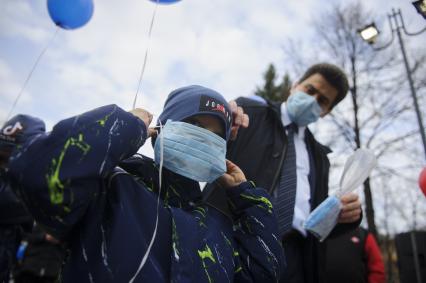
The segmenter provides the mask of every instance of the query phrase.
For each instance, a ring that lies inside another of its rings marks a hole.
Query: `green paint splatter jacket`
[[[64,282],[257,282],[277,282],[284,263],[283,249],[276,236],[277,232],[275,216],[267,193],[248,182],[227,190],[228,202],[232,212],[232,219],[202,202],[198,183],[163,169],[162,190],[159,190],[159,177],[157,165],[149,158],[135,154],[146,139],[147,130],[142,121],[114,105],[109,105],[60,122],[48,134],[44,133],[16,151],[10,161],[9,177],[15,189],[37,221],[50,233],[68,243],[70,252],[61,276]]]

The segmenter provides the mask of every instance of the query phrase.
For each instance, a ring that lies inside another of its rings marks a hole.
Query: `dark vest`
[[[326,278],[325,282],[330,283],[339,283],[343,282],[348,283],[367,283],[367,260],[364,252],[364,248],[367,235],[367,231],[360,229],[355,230],[335,238],[327,240],[327,251]]]

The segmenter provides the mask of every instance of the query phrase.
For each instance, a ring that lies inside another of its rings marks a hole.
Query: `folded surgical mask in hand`
[[[338,219],[341,208],[341,203],[339,198],[333,195],[334,196],[330,196],[325,200],[311,213],[307,219],[304,224],[304,228],[310,232],[316,237],[322,241],[327,237],[336,224]]]
[[[374,155],[371,151],[364,149],[358,149],[353,155],[349,157],[345,164],[341,179],[340,180],[340,189],[335,194],[330,196],[325,200],[313,211],[311,213],[304,224],[304,228],[315,236],[322,242],[330,233],[337,223],[339,215],[342,206],[340,199],[343,195],[352,191],[362,184],[368,177],[373,168],[376,166],[376,159]]]

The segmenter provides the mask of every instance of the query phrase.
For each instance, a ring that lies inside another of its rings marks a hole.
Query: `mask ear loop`
[[[146,262],[149,255],[154,242],[157,235],[157,230],[159,221],[159,205],[161,193],[162,185],[162,177],[163,159],[164,139],[163,135],[160,135],[160,157],[159,178],[159,187],[157,199],[156,215],[156,219],[155,226],[148,248],[143,257],[139,267],[134,276],[130,279],[129,283],[132,283],[142,269]],[[159,121],[160,125],[159,128],[161,129],[163,126],[160,120]],[[157,132],[158,134],[158,129]]]

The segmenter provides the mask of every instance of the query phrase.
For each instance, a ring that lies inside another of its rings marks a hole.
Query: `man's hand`
[[[233,100],[229,102],[229,104],[233,117],[233,123],[231,129],[230,140],[235,140],[237,136],[239,128],[241,127],[246,128],[249,126],[249,118],[247,114],[244,114],[243,108],[238,106],[236,102]]]
[[[352,223],[360,219],[361,213],[361,203],[360,203],[358,195],[354,193],[350,193],[341,197],[342,208],[339,216],[338,221],[340,223]]]
[[[218,179],[219,184],[224,187],[227,188],[233,187],[237,186],[243,182],[247,181],[246,180],[245,176],[241,169],[236,165],[230,161],[226,159],[227,172]]]
[[[156,130],[152,128],[149,128],[150,123],[152,122],[153,116],[150,112],[141,108],[135,108],[134,110],[128,111],[143,121],[147,129],[148,133],[147,132],[147,137],[151,137],[155,135],[156,135]]]

